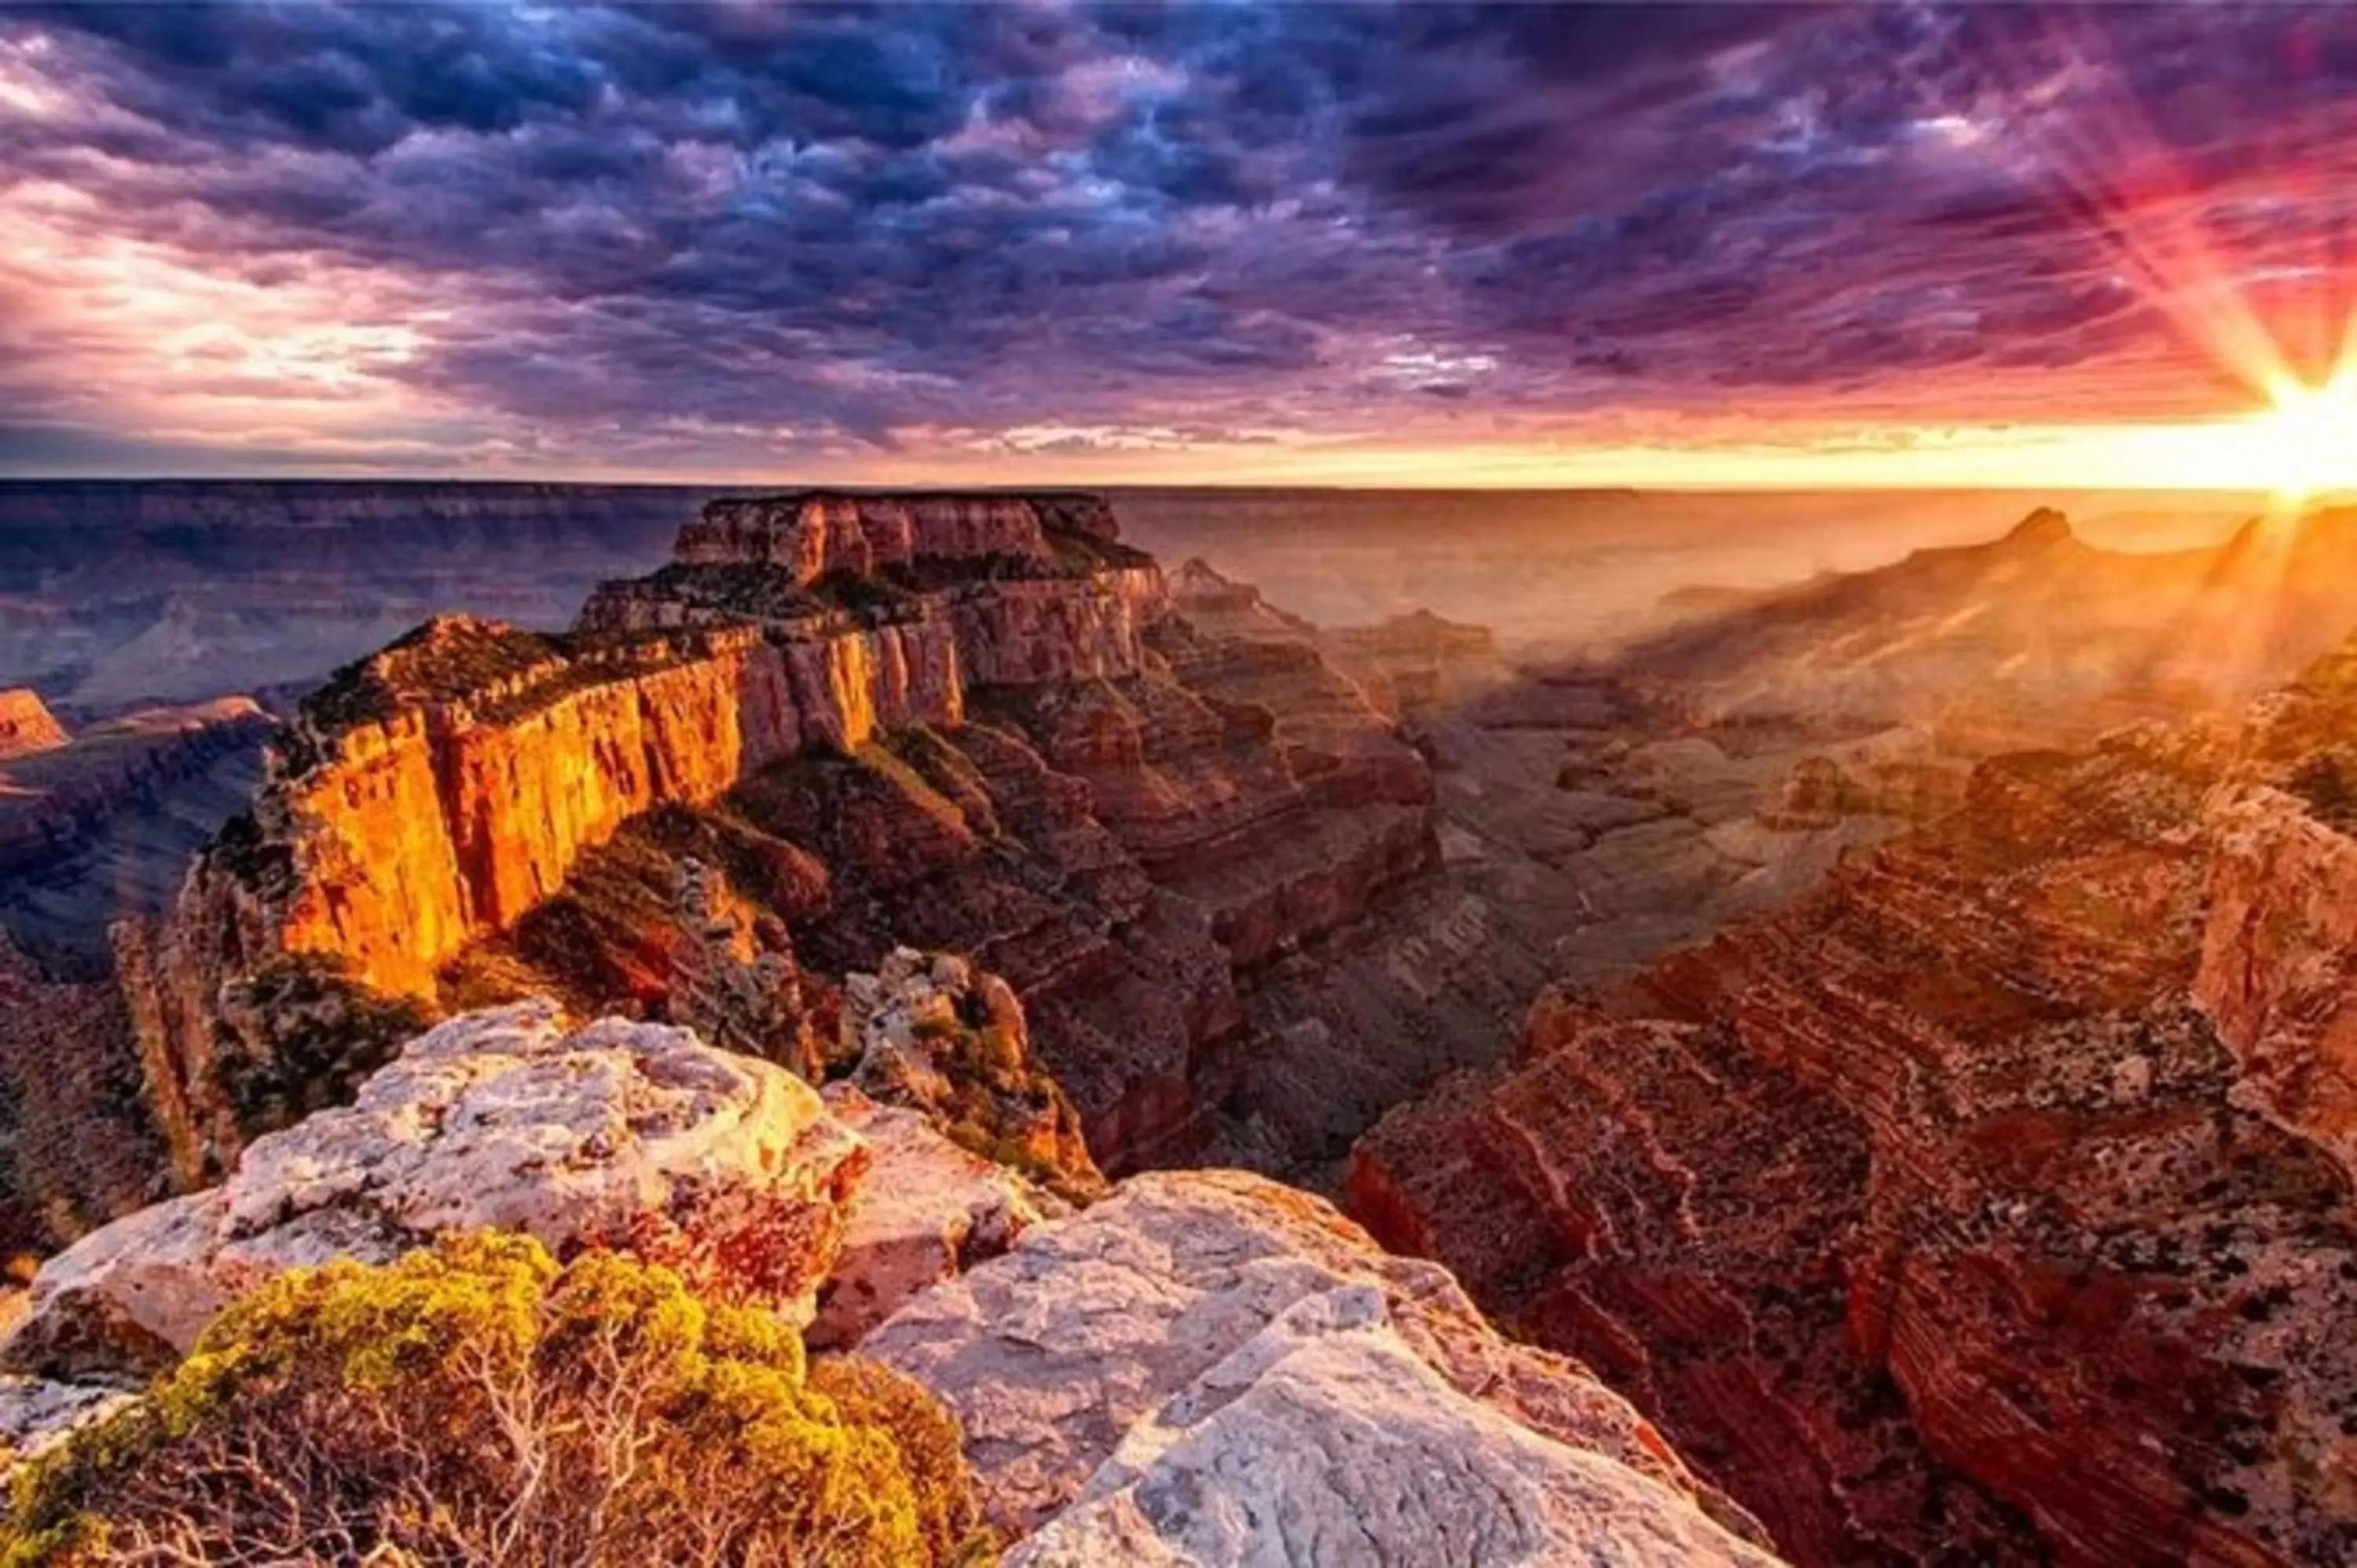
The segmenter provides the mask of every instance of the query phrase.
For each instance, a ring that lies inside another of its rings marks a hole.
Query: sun
[[[2226,433],[2233,466],[2245,473],[2254,485],[2270,489],[2279,500],[2296,504],[2329,491],[2357,489],[2357,379],[2344,373],[2322,387],[2288,382],[2275,390],[2272,408],[2234,424]]]

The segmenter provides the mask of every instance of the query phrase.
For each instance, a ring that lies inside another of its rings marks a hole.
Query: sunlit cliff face
[[[2338,241],[2357,202],[2357,16],[2337,6],[1196,6],[1129,13],[1040,1],[988,7],[70,6],[0,11],[0,460],[16,472],[393,469],[651,475],[1497,483],[2196,485],[2306,493],[2346,479],[2332,449],[2350,290]]]

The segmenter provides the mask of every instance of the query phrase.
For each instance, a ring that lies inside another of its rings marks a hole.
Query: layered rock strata
[[[681,533],[674,558],[683,565],[770,564],[787,568],[797,582],[807,585],[835,571],[866,577],[890,568],[998,560],[1045,563],[1056,557],[1050,532],[1110,542],[1119,535],[1109,502],[1090,493],[809,492],[787,496],[714,501]]]
[[[70,739],[0,760],[0,928],[83,976],[104,965],[109,923],[128,915],[167,909],[192,858],[262,780],[264,747],[278,730],[277,722],[242,696],[177,708],[144,709],[88,726]]]
[[[1395,1112],[1360,1144],[1350,1179],[1353,1209],[1386,1241],[1448,1262],[1488,1307],[1593,1364],[1661,1421],[1683,1452],[1754,1509],[1795,1559],[2261,1564],[2338,1561],[2357,1550],[2357,1261],[2342,1033],[2348,815],[2337,769],[2357,725],[2357,668],[2344,651],[2235,726],[2130,729],[2085,752],[2026,754],[1982,764],[1958,812],[1836,871],[1816,896],[1666,961],[1599,1001],[1558,995],[1535,1009],[1513,1064]]]
[[[1340,678],[1268,699],[1293,735],[1309,734],[1337,684],[1402,714],[1401,731],[1434,779],[1439,864],[1384,893],[1371,915],[1279,953],[1244,997],[1255,1042],[1220,1122],[1216,1156],[1323,1183],[1339,1179],[1348,1144],[1387,1109],[1448,1071],[1496,1061],[1533,996],[1554,975],[1596,978],[1630,970],[1735,918],[1797,895],[1848,852],[1896,830],[1903,789],[1843,791],[1778,807],[1786,777],[1809,756],[1877,785],[1923,749],[1910,734],[1763,733],[1749,723],[1719,724],[1630,672],[1593,669],[1504,671],[1481,631],[1420,616],[1372,629],[1323,631],[1268,604],[1257,591],[1196,562],[1173,574],[1172,593],[1189,626],[1208,634],[1234,692],[1294,660],[1316,663]],[[1398,700],[1417,688],[1439,693],[1432,702]]]
[[[0,932],[0,1251],[11,1258],[45,1252],[168,1191],[163,1140],[146,1104],[142,1073],[122,998],[110,983],[54,979]]]

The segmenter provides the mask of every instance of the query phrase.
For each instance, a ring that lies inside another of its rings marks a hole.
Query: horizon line
[[[0,472],[0,488],[53,485],[269,485],[539,486],[608,489],[919,491],[957,492],[1134,491],[1449,494],[1477,493],[1608,496],[1698,495],[1780,496],[1870,493],[1943,495],[2124,494],[2222,498],[2267,498],[2264,489],[2124,483],[2064,486],[2029,480],[1957,484],[1828,481],[1815,484],[1541,484],[1469,481],[1453,484],[1252,481],[1062,480],[1052,478],[1018,482],[837,481],[791,478],[611,478],[567,476],[383,473],[165,473],[135,475],[67,472],[44,474]],[[2357,492],[2333,491],[2307,499],[2309,508],[2357,498]]]

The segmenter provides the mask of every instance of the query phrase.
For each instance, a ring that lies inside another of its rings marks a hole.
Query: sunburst
[[[2272,407],[2222,430],[2230,463],[2248,475],[2254,488],[2266,487],[2282,506],[2296,507],[2330,491],[2357,489],[2357,379],[2344,372],[2319,388],[2288,381],[2271,390]]]

